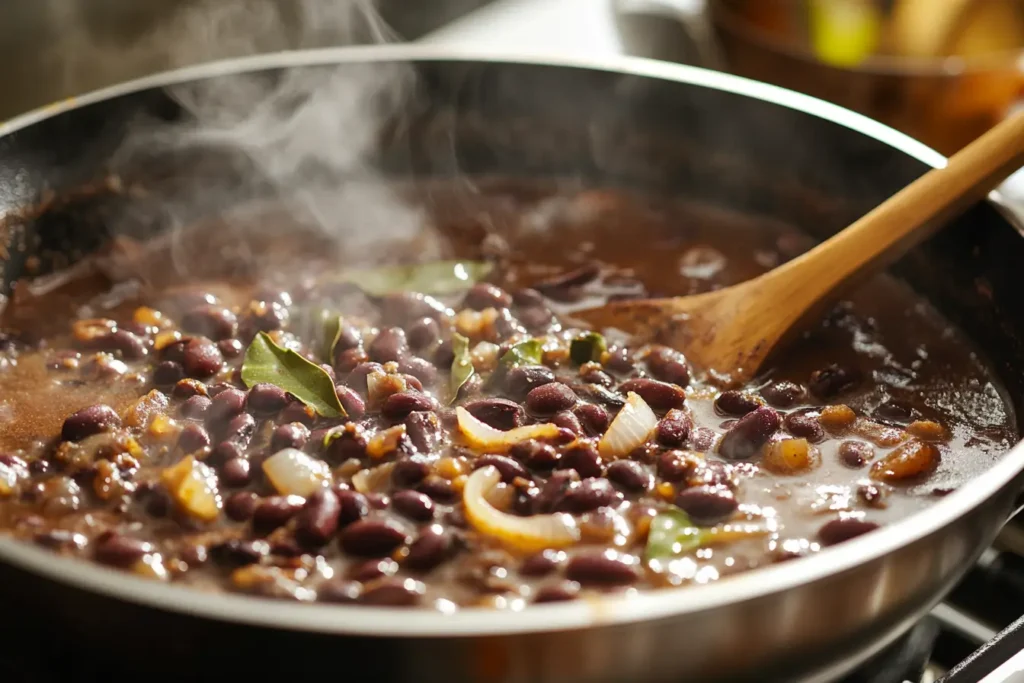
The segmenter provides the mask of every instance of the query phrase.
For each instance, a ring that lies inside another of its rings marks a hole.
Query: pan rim
[[[989,500],[1012,483],[1024,468],[1024,445],[1017,443],[988,470],[923,511],[811,557],[738,574],[693,590],[687,587],[640,592],[592,601],[532,606],[520,612],[499,612],[484,608],[465,608],[448,615],[424,610],[291,603],[243,595],[210,593],[178,585],[159,583],[75,559],[65,558],[13,539],[0,538],[0,560],[55,581],[109,597],[171,612],[250,625],[337,634],[403,637],[467,637],[546,632],[622,624],[701,612],[725,605],[760,598],[851,570],[927,537]],[[931,167],[945,166],[945,157],[927,146],[883,124],[833,104],[772,85],[694,67],[634,57],[614,56],[557,56],[548,54],[464,49],[426,45],[384,45],[282,52],[220,61],[154,74],[51,104],[0,123],[0,137],[7,136],[36,123],[114,97],[198,79],[278,68],[383,61],[425,61],[511,63],[597,70],[665,80],[733,93],[814,115],[873,138]],[[997,192],[989,200],[1000,204]]]

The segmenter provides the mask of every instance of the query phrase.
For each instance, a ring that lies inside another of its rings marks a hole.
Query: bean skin
[[[731,460],[744,460],[753,457],[769,439],[774,432],[778,430],[780,421],[778,414],[774,409],[767,407],[760,407],[739,419],[723,438],[719,446],[719,452],[722,456]]]
[[[363,395],[367,394],[367,376],[375,372],[384,372],[383,366],[379,363],[373,362],[366,362],[358,365],[353,369],[346,380],[346,384],[352,389]]]
[[[434,504],[430,497],[420,492],[406,489],[395,493],[391,499],[391,506],[395,511],[409,519],[418,522],[425,522],[433,519],[435,513]]]
[[[405,356],[399,363],[399,371],[414,377],[425,386],[432,386],[437,382],[438,376],[437,368],[428,360],[414,356]]]
[[[229,518],[235,521],[245,521],[251,518],[259,501],[258,497],[255,493],[244,491],[235,493],[230,495],[225,502],[225,512]]]
[[[612,550],[608,550],[598,553],[590,552],[578,554],[570,559],[566,568],[566,577],[585,586],[626,586],[635,583],[640,577],[639,570],[626,557]]]
[[[435,319],[428,317],[423,317],[408,327],[407,340],[410,346],[414,350],[419,351],[428,347],[436,343],[440,340],[440,327]]]
[[[529,479],[529,474],[526,470],[519,462],[512,458],[499,455],[490,454],[480,457],[473,462],[474,470],[487,466],[493,466],[500,472],[502,481],[506,483],[510,483],[518,477]]]
[[[184,369],[180,363],[173,361],[161,361],[154,369],[152,378],[154,385],[161,387],[167,387],[175,385],[178,381],[184,378],[185,373]]]
[[[215,341],[231,338],[237,334],[237,318],[230,310],[214,305],[205,304],[195,307],[183,316],[181,320],[181,327],[186,332],[210,338]]]
[[[549,471],[557,465],[561,457],[558,451],[549,444],[543,444],[533,440],[529,440],[515,445],[510,451],[511,455],[531,469],[537,471]]]
[[[574,413],[566,410],[557,413],[549,418],[549,422],[565,430],[575,436],[583,436],[583,428],[579,420]]]
[[[209,556],[218,564],[231,567],[239,567],[257,562],[271,551],[269,544],[263,540],[254,540],[232,539],[209,548]]]
[[[738,509],[738,503],[732,491],[727,488],[719,486],[699,486],[685,489],[676,496],[675,503],[678,507],[685,511],[695,523],[704,526],[711,526],[727,519]]]
[[[685,444],[693,427],[693,420],[686,412],[679,410],[670,410],[658,423],[655,433],[655,437],[658,443],[668,448],[679,448]]]
[[[651,473],[641,464],[632,460],[622,459],[611,463],[608,467],[607,475],[608,479],[630,493],[642,493],[648,491],[653,485],[654,479]]]
[[[275,428],[271,436],[271,448],[274,452],[286,448],[291,448],[300,449],[304,447],[310,435],[310,429],[299,422],[280,425]]]
[[[724,415],[743,416],[761,406],[760,402],[752,396],[735,390],[729,390],[721,393],[715,400],[714,405],[717,411]]]
[[[571,408],[576,402],[577,398],[574,392],[567,385],[556,382],[544,384],[533,389],[526,396],[526,408],[531,414],[540,416],[549,415]]]
[[[416,605],[420,600],[425,592],[425,587],[423,583],[412,579],[389,578],[380,580],[365,588],[359,599],[359,603],[363,604],[392,607]]]
[[[700,457],[694,454],[679,450],[672,450],[661,454],[658,458],[657,465],[658,474],[664,481],[673,482],[682,481],[691,475],[701,463]]]
[[[432,525],[420,532],[418,537],[411,545],[403,565],[415,571],[426,572],[435,568],[448,559],[452,551],[452,538],[440,525]]]
[[[647,365],[653,375],[658,379],[684,388],[690,384],[690,375],[688,365],[683,354],[670,348],[662,346],[654,348],[647,358]]]
[[[610,424],[611,418],[607,410],[600,406],[590,403],[580,403],[573,409],[574,413],[584,429],[590,436],[599,436],[604,434]]]
[[[210,446],[211,440],[207,430],[198,424],[193,423],[185,425],[180,433],[178,439],[178,448],[185,453],[191,453]]]
[[[317,599],[320,601],[341,604],[349,604],[357,602],[361,593],[362,587],[358,582],[336,578],[323,583],[317,591]]]
[[[369,512],[370,507],[366,498],[363,494],[349,490],[341,490],[335,492],[339,501],[339,526],[343,527],[358,521],[365,517]]]
[[[419,457],[413,457],[400,460],[396,462],[391,472],[391,478],[392,482],[396,487],[403,488],[413,487],[427,477],[430,472],[430,467],[425,460]]]
[[[278,528],[286,523],[302,509],[304,501],[300,496],[271,496],[264,499],[257,504],[253,514],[253,526],[265,532]]]
[[[647,378],[636,378],[623,382],[618,389],[624,394],[631,392],[638,394],[655,412],[665,413],[673,409],[680,409],[685,406],[686,395],[683,389],[676,385]]]
[[[341,532],[341,544],[344,550],[353,555],[369,557],[381,557],[386,556],[403,544],[409,543],[410,539],[404,530],[391,520],[362,520],[351,523]]]
[[[829,546],[837,544],[868,532],[878,528],[878,524],[871,521],[850,517],[835,519],[827,522],[819,529],[818,538],[823,544]]]
[[[154,552],[155,548],[150,543],[114,532],[105,532],[94,542],[93,549],[96,560],[103,564],[124,568],[128,568],[147,554]]]
[[[320,546],[328,542],[334,535],[339,525],[339,519],[341,512],[341,503],[337,493],[330,489],[320,489],[307,499],[303,508],[296,516],[295,532],[297,540],[304,545],[314,547]]]
[[[477,283],[470,288],[463,301],[463,306],[479,312],[489,308],[499,309],[512,307],[513,297],[499,287],[489,283]]]
[[[783,422],[784,430],[795,437],[807,439],[810,443],[818,443],[824,440],[825,437],[824,430],[813,411],[798,411],[787,414]]]
[[[494,428],[505,431],[521,426],[525,423],[526,416],[522,406],[510,400],[501,398],[484,398],[466,402],[463,407],[474,417]]]
[[[601,478],[588,478],[581,481],[572,483],[564,492],[552,509],[556,512],[567,512],[579,514],[591,511],[601,507],[612,506],[622,500],[622,494],[615,490],[608,480]]]
[[[80,441],[90,436],[121,427],[121,419],[113,408],[104,404],[96,404],[82,409],[69,416],[63,424],[60,438],[64,441]]]
[[[520,576],[539,577],[548,575],[557,570],[560,566],[564,564],[566,559],[566,554],[561,551],[547,549],[526,558],[520,566],[519,570]]]
[[[380,302],[381,316],[383,323],[387,325],[403,325],[418,318],[428,317],[438,321],[446,319],[452,315],[452,311],[434,297],[416,292],[402,292],[402,293],[386,295]]]
[[[381,408],[382,415],[393,420],[404,420],[411,412],[430,411],[437,409],[437,402],[428,395],[411,391],[397,392],[389,396],[385,400]]]
[[[579,592],[579,584],[571,581],[565,581],[555,584],[541,587],[537,592],[534,598],[534,603],[541,604],[546,603],[571,601],[577,599]]]
[[[219,349],[211,340],[201,337],[195,337],[187,341],[184,347],[182,361],[186,374],[193,378],[202,379],[212,376],[218,372],[223,365],[223,357]]]
[[[810,379],[809,386],[811,393],[821,400],[831,400],[852,388],[858,383],[859,377],[853,370],[833,364],[813,372]]]
[[[214,397],[206,414],[206,421],[209,426],[223,425],[232,418],[242,413],[245,407],[246,394],[238,389],[231,388],[220,392]]]
[[[602,461],[596,446],[590,441],[581,440],[564,452],[557,466],[560,469],[573,469],[582,477],[599,477],[602,473]]]
[[[856,469],[861,467],[874,458],[874,448],[866,442],[853,440],[846,440],[840,443],[838,450],[839,459],[845,466]]]
[[[517,400],[522,400],[532,391],[539,387],[556,381],[554,374],[549,368],[542,366],[518,366],[508,371],[505,377],[505,383],[510,396]]]
[[[368,355],[375,361],[381,363],[401,360],[408,352],[408,344],[405,332],[401,327],[389,327],[381,330],[376,337],[367,348]]]
[[[246,486],[251,482],[252,478],[251,466],[248,460],[241,457],[235,457],[226,461],[220,469],[220,483],[224,486],[230,488],[240,488]]]
[[[581,478],[575,470],[562,470],[554,472],[541,488],[540,492],[536,499],[537,512],[547,513],[551,511],[553,507],[561,498],[574,482],[578,482]]]
[[[255,415],[260,416],[272,416],[280,412],[289,402],[286,392],[278,386],[267,383],[257,383],[250,388],[245,400],[245,408]]]
[[[779,408],[787,408],[793,406],[804,398],[805,392],[803,387],[793,382],[784,380],[772,382],[761,389],[761,395],[771,406]]]
[[[420,411],[411,413],[405,418],[406,432],[410,440],[419,453],[430,454],[442,442],[442,433],[440,421],[437,415],[433,412]]]

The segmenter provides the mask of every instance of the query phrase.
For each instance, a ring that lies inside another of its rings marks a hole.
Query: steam
[[[272,73],[237,74],[172,87],[170,94],[189,115],[170,124],[141,126],[120,151],[116,163],[130,166],[141,157],[159,158],[162,153],[214,155],[230,167],[191,168],[197,178],[226,171],[245,187],[197,182],[180,205],[172,201],[161,206],[162,218],[172,229],[172,261],[179,277],[200,269],[184,231],[194,219],[196,206],[224,206],[224,193],[262,197],[265,201],[249,202],[220,213],[217,231],[230,231],[221,258],[256,260],[261,254],[251,244],[256,218],[272,205],[288,217],[280,229],[297,223],[315,228],[347,263],[366,265],[378,262],[391,245],[417,240],[417,257],[427,259],[440,256],[440,240],[424,230],[426,216],[371,167],[382,126],[402,116],[416,82],[411,65],[394,63],[360,63],[288,69]],[[183,38],[181,48],[189,60],[208,51],[239,53],[263,51],[268,36],[284,32],[301,45],[394,40],[394,35],[380,18],[372,0],[293,0],[282,2],[248,0],[243,3],[199,3],[162,30],[178,32]]]

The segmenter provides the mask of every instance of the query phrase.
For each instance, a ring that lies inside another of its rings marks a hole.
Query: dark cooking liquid
[[[615,417],[627,388],[647,377],[687,385],[677,370],[609,332],[610,353],[585,370],[565,358],[571,311],[609,299],[698,293],[747,279],[806,249],[807,239],[789,227],[628,192],[488,182],[471,192],[437,183],[413,194],[427,199],[434,230],[413,233],[393,224],[366,227],[354,240],[338,242],[264,216],[251,231],[219,224],[147,249],[131,244],[73,276],[23,286],[5,316],[8,329],[47,338],[44,349],[11,341],[0,356],[0,450],[0,528],[22,539],[163,580],[305,600],[428,605],[445,611],[468,603],[510,608],[594,592],[711,581],[730,573],[808,553],[913,513],[988,467],[1015,439],[1014,418],[991,374],[960,334],[905,285],[887,276],[875,278],[796,343],[756,382],[725,396],[694,372],[683,409],[678,388],[656,412],[663,423],[689,413],[695,427],[677,444],[660,429],[631,453],[598,457],[601,420]],[[476,348],[484,382],[469,381],[455,402],[500,428],[553,422],[564,429],[553,439],[522,444],[494,462],[507,474],[491,501],[515,516],[571,513],[582,539],[558,550],[524,549],[483,529],[461,505],[462,489],[487,448],[468,448],[446,399],[451,359],[450,330],[480,323],[467,307],[498,312],[470,342],[549,336],[553,349],[544,362],[570,392],[518,392],[485,368],[508,349]],[[369,402],[356,363],[401,357],[400,370],[423,381],[418,413],[370,402],[354,447],[322,446],[326,430],[345,421],[315,418],[298,403],[261,409],[251,393],[245,404],[236,371],[256,330],[284,329],[309,345],[317,334],[304,315],[313,300],[364,324],[355,351],[335,355],[333,370],[349,407]],[[362,260],[369,233],[379,238],[372,253],[391,260],[480,259],[496,263],[490,280],[517,296],[478,286],[470,294],[439,297],[457,313],[437,313],[440,325],[417,323],[427,313],[398,296],[383,307],[349,286],[325,285],[321,275]],[[654,514],[684,506],[703,528],[732,524],[758,532],[649,564],[644,561],[644,540]],[[123,432],[138,437],[134,447],[104,437],[70,438],[91,448],[59,443],[65,417],[86,406],[105,403],[121,414],[155,387],[163,395],[158,426],[151,415]],[[290,442],[332,467],[333,493],[285,498],[261,472],[261,462]],[[206,520],[187,513],[160,476],[188,453],[210,466],[223,510]],[[754,408],[780,420],[750,457],[726,459],[719,451],[722,436]],[[805,436],[820,457],[807,470],[772,474],[763,454],[777,441]],[[212,376],[198,369],[181,343],[158,349],[180,325],[186,340],[200,333],[221,338]],[[904,476],[878,476],[877,462],[909,443],[940,460]],[[68,318],[115,320],[126,335],[89,340],[68,336]],[[309,526],[324,495],[342,503],[339,528],[321,539]],[[381,453],[367,454],[374,435],[402,423],[407,434]],[[163,331],[129,322],[141,304],[166,314]],[[373,337],[385,326],[402,326],[414,350],[403,350]],[[226,417],[214,417],[195,393],[210,395]],[[194,314],[201,307],[237,314],[211,318]],[[486,400],[507,395],[524,409]],[[183,372],[203,380],[175,384]]]

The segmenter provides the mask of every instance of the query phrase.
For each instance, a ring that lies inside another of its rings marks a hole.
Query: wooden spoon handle
[[[870,274],[890,264],[945,223],[985,196],[1000,182],[1024,165],[1024,111],[1019,111],[996,126],[950,158],[945,167],[928,172],[838,234],[791,261],[759,278],[763,286],[778,285],[790,306],[798,303],[787,297],[795,297],[808,307],[830,292],[843,289],[861,274]]]

